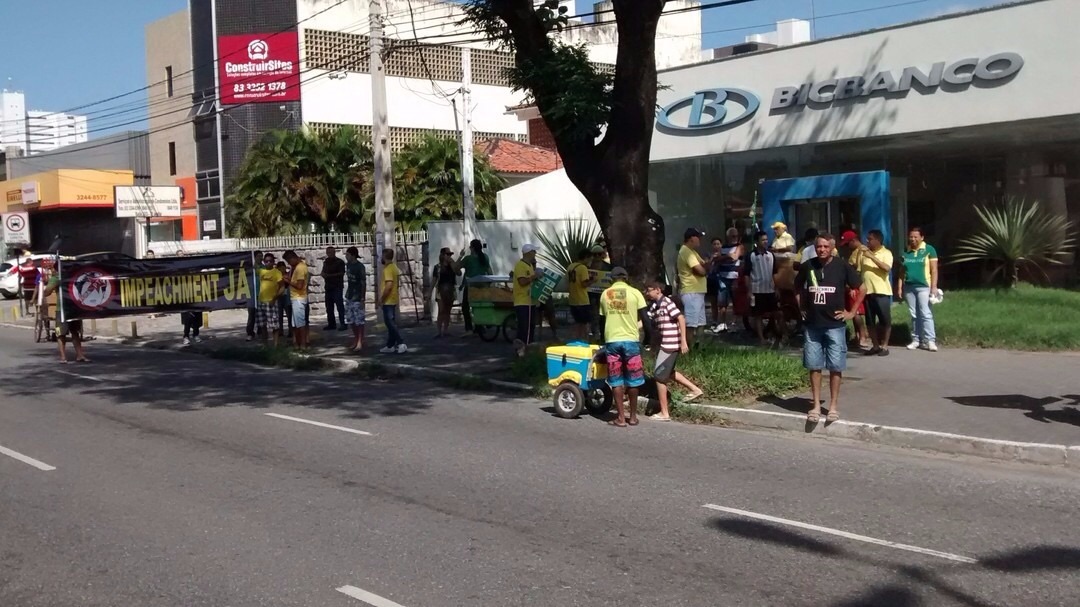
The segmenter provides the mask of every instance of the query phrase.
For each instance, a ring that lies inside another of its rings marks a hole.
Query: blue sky
[[[25,91],[29,108],[60,111],[146,86],[143,31],[146,24],[185,7],[188,0],[0,0],[0,23],[4,24],[4,52],[0,58],[0,85]],[[817,37],[825,37],[923,18],[944,13],[998,4],[1002,0],[840,0],[814,0]],[[812,0],[758,0],[741,5],[702,11],[705,48],[741,42],[747,34],[769,31],[775,21],[791,17],[810,18]],[[81,111],[85,112],[145,100],[145,93]],[[119,119],[110,117],[95,122],[92,112],[90,129],[108,126]],[[591,12],[592,0],[577,0],[577,13]],[[863,10],[902,4],[906,5],[867,11]],[[14,24],[36,24],[32,27],[18,27]],[[842,15],[859,9],[865,12]]]

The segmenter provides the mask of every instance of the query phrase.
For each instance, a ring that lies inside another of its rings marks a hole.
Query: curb
[[[1072,446],[1053,444],[1021,442],[843,420],[827,423],[823,420],[815,426],[808,425],[805,415],[696,403],[692,406],[713,411],[720,418],[734,425],[796,433],[820,439],[835,437],[879,445],[1029,464],[1060,466],[1080,471],[1080,445]],[[363,364],[377,364],[405,377],[449,379],[467,379],[503,389],[528,394],[533,392],[533,386],[448,370],[401,363],[385,362],[379,359],[357,359],[334,357],[321,357],[340,371],[349,371],[359,368]],[[97,336],[96,341],[164,350],[184,351],[180,348],[158,347],[156,342],[120,336]],[[27,329],[31,327],[0,322],[3,327]],[[639,396],[639,404],[647,404],[649,399]]]
[[[831,423],[819,422],[816,427],[809,424],[803,415],[713,405],[697,404],[696,406],[712,410],[722,418],[734,424],[798,433],[818,438],[837,437],[882,445],[961,455],[966,455],[998,460],[1047,465],[1064,466],[1080,470],[1080,446],[1019,442],[916,429],[842,420]]]

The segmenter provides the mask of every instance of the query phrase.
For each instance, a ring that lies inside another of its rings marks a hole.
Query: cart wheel
[[[476,332],[483,341],[490,342],[494,341],[498,336],[500,327],[496,325],[476,325],[475,328]]]
[[[47,328],[43,319],[39,316],[35,322],[35,343],[40,343],[46,340],[47,336]]]
[[[518,326],[516,313],[512,313],[505,318],[502,324],[502,329],[504,338],[507,343],[512,343],[516,339]]]
[[[585,405],[590,414],[598,416],[604,415],[610,411],[613,405],[613,394],[610,387],[604,386],[590,391],[587,399]]]
[[[579,416],[585,404],[585,397],[578,385],[572,382],[564,382],[555,389],[553,396],[553,402],[555,411],[557,415],[563,418],[575,418]]]

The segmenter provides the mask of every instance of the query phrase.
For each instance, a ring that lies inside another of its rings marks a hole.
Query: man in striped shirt
[[[751,305],[756,332],[761,343],[766,344],[766,340],[764,336],[764,323],[767,318],[771,318],[774,326],[782,333],[783,329],[779,308],[774,275],[778,269],[774,253],[768,250],[768,235],[760,230],[755,237],[756,248],[749,254],[746,270],[746,275],[751,297]]]
[[[660,406],[660,413],[649,418],[658,421],[670,421],[668,390],[667,385],[672,379],[689,390],[689,394],[685,400],[690,401],[700,397],[704,392],[675,369],[676,361],[679,355],[689,353],[685,317],[671,299],[664,295],[662,284],[653,281],[646,286],[645,294],[651,303],[647,313],[652,319],[660,340],[654,370],[654,374]]]

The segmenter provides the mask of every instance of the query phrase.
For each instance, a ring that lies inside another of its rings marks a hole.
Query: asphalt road
[[[90,343],[91,364],[56,366],[52,347],[32,345],[27,332],[0,328],[0,606],[181,606],[552,606],[769,606],[1076,605],[1080,599],[1080,475],[1068,470],[1003,464],[747,431],[644,422],[635,429],[614,429],[593,418],[570,421],[551,417],[540,401],[456,392],[414,381],[377,382],[263,369],[175,353]]]

